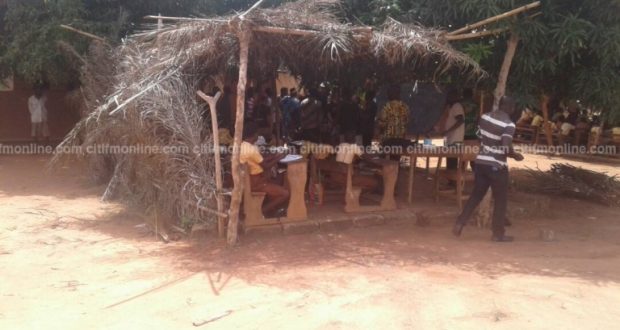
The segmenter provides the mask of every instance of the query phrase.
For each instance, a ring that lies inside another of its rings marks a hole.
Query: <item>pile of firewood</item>
[[[528,181],[528,185],[522,188],[531,192],[550,194],[591,201],[597,203],[609,206],[620,206],[620,182],[616,176],[610,176],[605,173],[596,172],[577,167],[568,164],[554,163],[549,171],[545,171],[530,169],[526,171],[532,181]]]

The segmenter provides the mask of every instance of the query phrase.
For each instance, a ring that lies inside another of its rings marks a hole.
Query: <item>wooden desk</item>
[[[407,153],[401,156],[409,157],[410,167],[408,181],[408,203],[412,203],[413,197],[413,188],[416,163],[418,157],[429,158],[456,158],[460,160],[465,156],[465,148],[461,147],[443,147],[429,146],[425,147],[421,146],[416,146],[414,147],[408,148]],[[473,148],[475,146],[469,146]]]
[[[255,227],[274,226],[281,225],[281,223],[290,222],[303,221],[307,219],[307,208],[305,203],[304,192],[307,179],[307,168],[308,160],[302,160],[286,163],[287,169],[286,179],[290,192],[290,196],[288,205],[286,218],[265,218],[262,212],[262,206],[265,197],[265,193],[251,191],[251,185],[249,175],[245,169],[245,165],[242,165],[244,169],[244,202],[245,223],[244,221],[245,228]]]
[[[307,176],[308,162],[306,159],[287,163],[287,180],[290,191],[290,195],[286,219],[282,219],[282,221],[301,221],[307,219],[307,209],[304,196],[305,188],[307,181]]]

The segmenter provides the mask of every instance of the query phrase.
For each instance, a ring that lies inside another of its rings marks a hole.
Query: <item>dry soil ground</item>
[[[517,221],[510,231],[519,240],[511,244],[495,244],[488,241],[489,232],[468,227],[460,240],[449,235],[450,219],[436,219],[426,228],[406,223],[291,236],[257,234],[243,237],[240,246],[229,251],[220,241],[211,238],[162,244],[141,225],[145,220],[117,205],[99,203],[102,187],[91,187],[78,169],[71,168],[52,175],[44,173],[46,157],[4,157],[0,158],[0,329],[141,329],[244,328],[344,329],[355,328],[474,329],[497,328],[522,329],[616,329],[620,323],[620,210],[566,199],[553,199],[554,215],[546,218],[534,217]],[[547,167],[555,160],[540,156],[530,156],[525,165]],[[540,228],[555,230],[556,242],[543,242],[538,237]],[[617,166],[574,163],[617,174]]]

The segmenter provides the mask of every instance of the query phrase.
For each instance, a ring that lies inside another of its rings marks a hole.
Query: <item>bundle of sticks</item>
[[[620,181],[614,176],[577,167],[568,164],[554,163],[549,171],[542,171],[538,169],[528,169],[527,173],[532,180],[527,187],[527,191],[557,195],[590,201],[609,206],[620,206]]]

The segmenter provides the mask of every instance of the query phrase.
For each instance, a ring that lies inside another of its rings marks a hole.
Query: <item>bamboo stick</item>
[[[491,35],[496,35],[506,31],[510,29],[507,28],[497,28],[499,29],[495,29],[477,32],[473,33],[454,35],[447,35],[446,38],[449,41],[463,40],[467,39],[480,38]]]
[[[246,11],[239,16],[239,17],[241,20],[245,19],[245,15],[246,16],[261,5],[264,1],[265,0],[259,0],[251,7]]]
[[[452,36],[460,34],[464,32],[470,31],[478,27],[501,20],[540,6],[542,2],[537,1],[521,7],[520,7],[499,15],[494,16],[472,24],[466,26],[451,32],[447,33],[448,36]]]
[[[106,44],[108,44],[108,43],[105,38],[100,37],[96,35],[80,30],[67,25],[61,24],[60,27],[71,31],[90,38],[100,41]]]
[[[213,97],[206,95],[200,90],[196,92],[202,99],[206,101],[209,105],[211,116],[214,151],[216,183],[216,188],[218,192],[223,191],[222,171],[219,137],[219,131],[216,107],[218,101],[222,94],[220,91]],[[219,216],[218,219],[218,235],[223,238],[224,236],[225,217]],[[217,208],[218,212],[223,213],[224,205],[222,195],[218,193],[216,196]]]
[[[316,36],[322,33],[320,31],[308,30],[290,28],[286,28],[267,26],[257,26],[252,28],[253,31],[258,32],[278,34],[288,35],[305,36]],[[357,31],[360,33],[354,33],[353,38],[360,40],[368,40],[372,38],[372,33],[368,33],[368,29],[364,29]]]
[[[241,23],[238,35],[240,47],[240,56],[239,75],[237,89],[237,100],[235,124],[235,130],[233,146],[232,165],[232,173],[234,185],[231,201],[227,240],[229,246],[235,245],[237,241],[239,213],[243,188],[243,180],[240,168],[240,147],[242,142],[242,138],[244,123],[245,97],[247,78],[249,44],[251,36],[251,31]]]
[[[228,23],[228,20],[220,19],[199,18],[179,17],[166,16],[156,15],[148,15],[143,17],[143,19],[148,20],[161,20],[159,19],[166,21],[186,21],[207,22]]]

